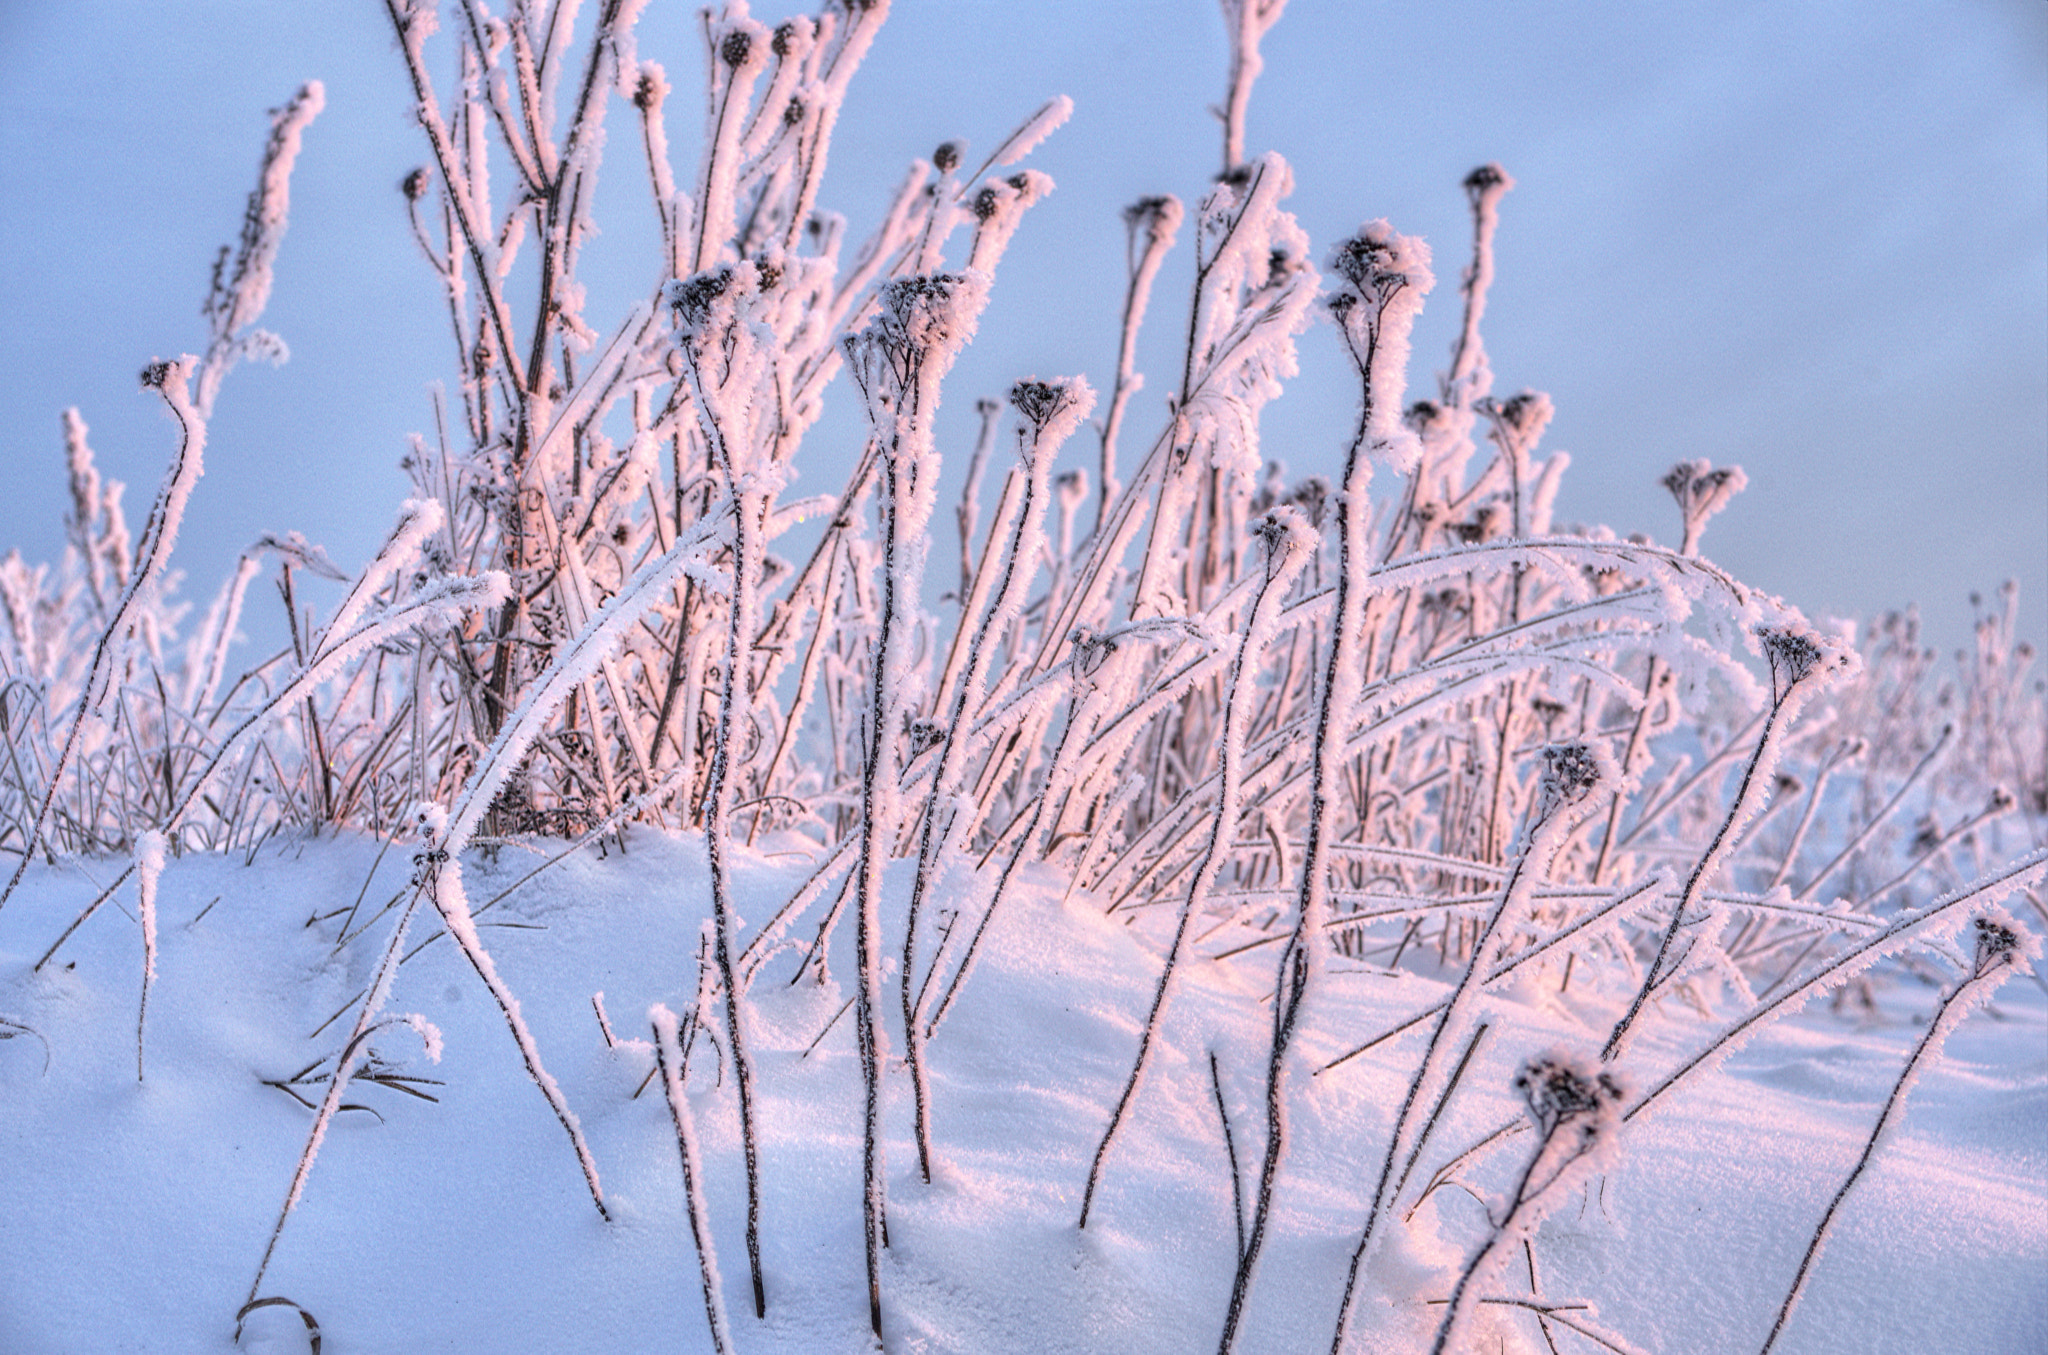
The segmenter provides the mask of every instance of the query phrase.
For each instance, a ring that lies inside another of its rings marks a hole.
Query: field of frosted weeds
[[[706,892],[701,840],[634,832],[626,854],[576,856],[505,899],[484,929],[593,1145],[618,1222],[603,1225],[486,992],[444,938],[403,967],[388,1010],[423,1014],[446,1040],[436,1065],[406,1029],[375,1041],[377,1058],[436,1102],[358,1080],[327,1140],[274,1263],[270,1287],[317,1315],[330,1351],[709,1349],[674,1140],[644,1049],[608,1049],[590,1000],[599,990],[618,1038],[642,1037],[649,1004],[687,1004]],[[221,1298],[245,1285],[312,1116],[275,1082],[329,1049],[306,1036],[365,981],[360,960],[331,955],[336,927],[375,860],[374,844],[345,839],[265,851],[254,865],[192,856],[165,871],[146,1084],[131,1076],[140,942],[130,925],[87,928],[64,967],[29,976],[26,955],[0,950],[0,1012],[39,1031],[0,1044],[0,1215],[8,1219],[10,1294],[0,1309],[0,1347],[16,1352],[227,1349],[231,1326]],[[1263,1010],[1243,997],[1271,983],[1264,957],[1196,965],[1164,1033],[1160,1077],[1132,1116],[1086,1234],[1072,1228],[1092,1148],[1125,1073],[1165,939],[1157,916],[1126,927],[1041,879],[999,920],[981,980],[930,1047],[945,1170],[920,1186],[902,1096],[892,1097],[888,1348],[909,1351],[1179,1352],[1214,1341],[1235,1255],[1229,1168],[1205,1062],[1214,1051],[1240,1152],[1257,1125]],[[1541,1301],[1596,1304],[1599,1325],[1645,1351],[1744,1349],[1759,1344],[1826,1197],[1849,1165],[1934,996],[1899,986],[1874,1025],[1814,1012],[1778,1024],[1663,1113],[1629,1125],[1614,1167],[1548,1220],[1486,1292],[1497,1298]],[[1850,1203],[1781,1348],[1791,1351],[2029,1350],[2048,1333],[2048,1067],[2041,988],[2017,981],[1957,1033]],[[860,1072],[837,984],[784,983],[794,956],[772,962],[757,985],[768,1321],[739,1318],[743,1351],[856,1350],[866,1338],[860,1236]],[[1246,1350],[1294,1350],[1326,1330],[1404,1071],[1399,1049],[1332,1069],[1299,1101],[1274,1253],[1247,1321]],[[1356,1329],[1409,1348],[1434,1330],[1434,1311],[1483,1225],[1475,1196],[1456,1185],[1438,1191],[1377,1265]],[[1601,1013],[1526,991],[1502,1000],[1513,1027],[1479,1056],[1443,1143],[1462,1143],[1518,1107],[1508,1079],[1537,1045],[1598,1037]],[[739,1144],[730,1091],[691,1076],[729,1311],[747,1312]],[[1331,1057],[1346,1032],[1378,1030],[1443,991],[1433,978],[1358,973],[1330,984],[1316,1037]],[[794,886],[795,864],[770,857],[740,863],[741,912],[757,923]],[[83,872],[37,872],[15,905],[24,919],[62,916],[92,887]],[[1529,1310],[1491,1303],[1478,1314],[1510,1351],[1543,1349]],[[303,1349],[299,1319],[277,1308],[254,1315],[243,1349]],[[470,877],[479,902],[525,873],[529,859],[511,851]],[[1459,1178],[1482,1194],[1498,1191],[1506,1163],[1481,1162]],[[371,895],[389,893],[408,868],[387,857]],[[1557,1327],[1560,1350],[1597,1349]]]
[[[250,1340],[551,1345],[683,1343],[1059,1349],[1335,1346],[1681,1349],[1792,1316],[1787,1342],[1972,1332],[1996,1343],[2040,1320],[1988,1242],[2039,1167],[1980,1171],[1982,1125],[2039,1090],[2031,1053],[1975,1090],[1901,1099],[1952,1024],[2014,972],[2031,943],[1998,907],[2048,871],[2043,715],[2009,588],[1955,668],[1936,670],[1909,620],[1819,626],[1707,560],[1701,533],[1746,482],[1736,466],[1674,465],[1677,544],[1551,520],[1563,470],[1544,393],[1498,394],[1481,330],[1508,173],[1487,163],[1462,180],[1473,231],[1448,369],[1411,399],[1411,329],[1445,265],[1384,219],[1314,242],[1290,210],[1290,162],[1245,146],[1245,107],[1279,0],[1230,0],[1222,165],[1197,198],[1132,203],[1119,361],[1102,394],[1084,377],[1003,376],[970,450],[934,417],[956,360],[1012,293],[997,265],[1053,182],[1024,161],[1074,110],[1057,96],[1026,115],[980,167],[952,140],[913,163],[864,245],[820,201],[828,141],[887,3],[838,0],[769,28],[735,0],[704,19],[705,133],[694,179],[670,160],[671,88],[637,4],[458,7],[386,5],[427,158],[394,195],[449,318],[454,358],[391,534],[354,576],[295,535],[260,539],[186,632],[169,561],[228,369],[285,348],[260,327],[317,81],[276,112],[241,237],[214,269],[206,352],[144,369],[178,434],[154,509],[134,536],[76,416],[65,427],[75,513],[59,569],[0,559],[0,831],[7,1052],[49,1055],[15,1114],[34,1256],[94,1296],[23,1326],[126,1321],[153,1286],[250,1320]],[[660,229],[645,293],[614,308],[579,280],[598,174],[624,166]],[[1301,376],[1309,344],[1340,360],[1342,470],[1291,479],[1260,443],[1262,411]],[[1175,241],[1192,264],[1176,389],[1149,442],[1119,434],[1140,382],[1138,332]],[[811,439],[861,449],[837,497],[784,499],[830,393],[866,428]],[[234,639],[249,583],[274,567],[293,643],[238,676]],[[1847,982],[1875,1026],[1830,1033],[1821,1013],[1774,1033],[1767,1023]],[[507,896],[523,847],[561,835],[594,852]],[[72,1224],[155,1202],[168,1217],[96,1250]],[[958,531],[959,581],[926,571],[934,522]],[[1862,1288],[1922,1296],[1872,1332]],[[1901,1131],[1850,1167],[1861,1136],[1905,1106]],[[1998,1129],[1993,1166],[2034,1150]],[[2040,1026],[2031,992],[2003,1016]]]

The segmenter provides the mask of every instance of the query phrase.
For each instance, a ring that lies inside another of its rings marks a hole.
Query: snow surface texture
[[[607,1044],[590,1001],[603,988],[612,1015],[693,1003],[699,924],[710,908],[702,842],[636,830],[625,853],[575,855],[478,918],[601,1162],[616,1223],[600,1223],[560,1133],[476,976],[444,937],[402,968],[391,1002],[439,1027],[447,1055],[427,1064],[410,1029],[381,1035],[375,1052],[437,1104],[357,1079],[316,1163],[265,1284],[317,1316],[330,1351],[710,1350],[672,1121],[644,1039]],[[0,1013],[41,1033],[0,1043],[0,1204],[10,1251],[0,1348],[15,1353],[222,1349],[312,1114],[270,1085],[342,1043],[336,1027],[306,1039],[369,975],[330,957],[336,926],[371,872],[373,843],[328,841],[266,851],[253,865],[202,856],[169,863],[157,891],[163,938],[151,1008],[149,1080],[132,1079],[136,939],[119,924],[82,930],[64,965],[30,977],[13,928],[0,951]],[[930,1187],[917,1183],[903,1070],[891,1070],[887,1349],[894,1351],[1183,1352],[1215,1341],[1233,1267],[1232,1189],[1206,1059],[1216,1052],[1241,1156],[1258,1123],[1263,959],[1188,967],[1086,1234],[1073,1228],[1093,1146],[1126,1073],[1172,918],[1125,927],[1040,877],[999,918],[976,984],[928,1048],[942,1169]],[[1900,987],[1865,1029],[1819,1012],[1783,1022],[1623,1134],[1618,1161],[1533,1233],[1537,1291],[1648,1351],[1745,1350],[1759,1346],[1820,1212],[1851,1164],[1937,993]],[[2023,977],[1957,1031],[1847,1205],[1780,1349],[1793,1352],[2027,1351],[2048,1339],[2048,1001]],[[750,999],[761,1092],[767,1321],[754,1321],[738,1246],[745,1203],[733,1100],[716,1051],[698,1039],[688,1078],[736,1350],[858,1351],[867,1341],[860,1235],[861,1090],[852,1027],[838,984],[785,983],[793,958],[770,964]],[[1364,1056],[1331,1071],[1298,1103],[1272,1247],[1248,1316],[1244,1350],[1321,1349],[1407,1060]],[[1436,1310],[1485,1223],[1472,1191],[1498,1198],[1520,1148],[1464,1170],[1388,1239],[1356,1319],[1361,1344],[1426,1349]],[[1480,1050],[1439,1157],[1519,1110],[1514,1070],[1546,1046],[1596,1043],[1607,1006],[1526,993],[1502,1002],[1514,1024]],[[1333,1058],[1345,1031],[1374,1031],[1444,993],[1444,983],[1413,975],[1345,977],[1307,1038]],[[762,917],[802,879],[802,865],[771,850],[735,862],[741,913]],[[93,887],[81,872],[37,870],[10,909],[40,919],[69,911]],[[1481,1304],[1469,1349],[1542,1350],[1528,1310]],[[251,1314],[243,1349],[304,1349],[301,1319],[283,1306]],[[513,852],[469,872],[472,895],[486,899],[530,869]],[[1483,1293],[1530,1298],[1527,1261],[1518,1251]],[[396,852],[371,882],[373,902],[408,883]],[[1560,1350],[1596,1349],[1557,1327]]]

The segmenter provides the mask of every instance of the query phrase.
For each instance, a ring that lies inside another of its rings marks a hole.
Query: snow
[[[698,923],[709,911],[702,841],[633,829],[624,852],[574,854],[477,919],[604,1171],[615,1222],[602,1223],[494,1005],[453,946],[431,943],[400,969],[393,997],[446,1035],[433,1104],[357,1079],[336,1118],[264,1284],[315,1316],[332,1351],[710,1350],[672,1122],[641,1039],[607,1045],[590,1001],[603,988],[615,1009],[688,1008],[696,996]],[[62,967],[27,972],[38,942],[92,885],[78,869],[36,868],[0,922],[0,1012],[49,1041],[48,1071],[33,1040],[0,1041],[0,1217],[8,1218],[10,1273],[0,1343],[9,1352],[223,1350],[312,1114],[268,1085],[342,1044],[337,1030],[306,1036],[368,978],[360,948],[333,955],[334,921],[371,874],[374,841],[291,841],[241,860],[189,855],[166,864],[157,902],[163,932],[145,1085],[127,1075],[136,944],[113,909],[79,932]],[[890,1244],[882,1274],[890,1351],[1181,1352],[1215,1341],[1233,1262],[1232,1194],[1207,1059],[1216,1053],[1241,1158],[1258,1129],[1264,1009],[1243,999],[1271,981],[1268,963],[1191,958],[1085,1235],[1074,1228],[1090,1153],[1126,1073],[1171,918],[1125,924],[1043,874],[1015,886],[971,985],[929,1047],[940,1171],[918,1184],[901,1068],[888,1074]],[[1646,1352],[1759,1346],[1808,1238],[1898,1075],[1936,995],[1908,984],[1885,989],[1882,1021],[1859,1027],[1817,1009],[1771,1026],[1656,1116],[1625,1126],[1614,1165],[1550,1214],[1531,1239],[1541,1294]],[[1791,1351],[2037,1350],[2048,1331],[2048,999],[2023,975],[1956,1030],[1847,1203],[1781,1348]],[[859,1226],[860,1076],[848,1020],[804,1053],[844,1000],[836,981],[789,986],[784,960],[762,969],[749,995],[761,1098],[767,1321],[753,1319],[743,1268],[721,1281],[739,1351],[857,1350],[867,1343]],[[1243,1350],[1320,1349],[1412,1049],[1399,1039],[1324,1076],[1297,1102],[1269,1254],[1253,1292]],[[1484,1221],[1474,1198],[1450,1186],[1434,1193],[1371,1263],[1353,1331],[1397,1349],[1420,1348]],[[1514,1069],[1548,1045],[1587,1049],[1607,1008],[1572,994],[1499,998],[1514,1023],[1482,1047],[1437,1139],[1444,1157],[1520,1110]],[[696,1058],[687,1081],[713,1238],[732,1253],[745,1207],[732,1085],[714,1058]],[[1447,989],[1429,973],[1331,975],[1304,1035],[1319,1063]],[[735,860],[743,913],[765,919],[811,870],[780,841]],[[1543,1349],[1527,1310],[1480,1304],[1471,1328],[1477,1348]],[[244,1348],[304,1349],[301,1320],[284,1309],[251,1313]],[[1526,1146],[1479,1158],[1459,1180],[1497,1200]],[[529,868],[511,852],[466,862],[471,888],[494,894]],[[380,1057],[411,1074],[420,1055],[411,1034],[373,1037]],[[1525,1260],[1503,1263],[1486,1293],[1527,1299]],[[1670,1063],[1674,1035],[1662,1025],[1641,1037],[1640,1056]],[[403,885],[410,863],[387,854],[370,897]],[[899,914],[910,862],[888,875]]]

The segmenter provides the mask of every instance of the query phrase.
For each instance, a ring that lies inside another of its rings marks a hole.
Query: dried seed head
[[[927,719],[913,719],[908,721],[906,733],[910,744],[912,756],[917,756],[944,742],[947,737],[945,729],[934,721]]]
[[[1823,666],[1826,654],[1818,638],[1809,633],[1786,627],[1763,626],[1757,629],[1757,634],[1772,675],[1774,695],[1780,697]]]
[[[971,203],[971,209],[978,221],[985,222],[995,216],[1000,206],[999,196],[994,188],[985,186],[977,192]]]
[[[401,181],[399,187],[402,194],[409,202],[417,202],[425,196],[430,182],[429,173],[424,167],[418,167],[406,174]]]
[[[1443,414],[1442,406],[1428,400],[1420,400],[1410,405],[1404,415],[1404,420],[1411,430],[1419,434],[1429,431]]]
[[[1542,785],[1542,798],[1553,806],[1574,803],[1582,799],[1603,781],[1602,759],[1594,746],[1579,740],[1548,745],[1543,751],[1545,766]]]
[[[940,173],[949,173],[959,165],[961,158],[961,146],[959,142],[950,140],[939,145],[933,154],[933,164]]]
[[[695,330],[707,321],[715,301],[726,293],[733,281],[733,269],[729,266],[722,266],[670,284],[669,300],[683,326]]]
[[[1519,437],[1527,438],[1540,433],[1552,416],[1552,406],[1548,397],[1540,392],[1526,390],[1502,402],[1489,402],[1488,407],[1506,427]]]
[[[1070,636],[1074,650],[1072,662],[1078,679],[1085,683],[1090,683],[1114,655],[1118,648],[1118,641],[1114,637],[1098,635],[1084,627],[1075,629]]]
[[[1367,292],[1376,278],[1383,276],[1386,265],[1391,261],[1392,249],[1386,240],[1367,235],[1362,235],[1340,242],[1332,253],[1331,267],[1362,293]]]
[[[1010,401],[1028,421],[1041,428],[1056,415],[1069,397],[1069,388],[1064,385],[1034,380],[1027,380],[1014,384],[1009,395]]]
[[[890,281],[882,290],[882,315],[878,318],[885,339],[914,348],[926,348],[948,337],[954,327],[955,298],[970,288],[969,279],[961,275],[940,273],[908,276]]]
[[[803,121],[805,114],[805,107],[801,99],[796,96],[792,96],[785,107],[782,116],[785,125],[791,127],[797,126]]]
[[[2021,938],[2008,919],[2001,920],[1988,915],[1976,917],[1973,924],[1976,935],[1976,969],[1978,973],[1988,972],[1990,968],[2010,962],[2019,951]]]
[[[145,389],[162,389],[167,383],[171,368],[170,363],[159,360],[146,365],[140,375],[140,384]]]
[[[1625,1098],[1625,1088],[1618,1078],[1609,1071],[1591,1072],[1570,1056],[1555,1050],[1537,1055],[1524,1064],[1514,1080],[1515,1088],[1523,1097],[1537,1125],[1546,1136],[1569,1123],[1577,1121],[1583,1138],[1590,1144],[1609,1112]]]
[[[796,38],[796,29],[793,22],[786,21],[776,26],[771,39],[771,49],[777,57],[785,57],[789,56]]]
[[[1513,181],[1498,163],[1487,163],[1476,168],[1467,175],[1463,186],[1475,199],[1485,194],[1488,190],[1512,186]]]
[[[1325,518],[1330,492],[1330,483],[1325,477],[1312,475],[1306,478],[1295,487],[1290,497],[1291,501],[1301,509],[1312,528],[1320,531]]]
[[[745,64],[752,51],[752,37],[745,29],[734,29],[726,34],[720,46],[720,56],[728,67],[737,68]]]

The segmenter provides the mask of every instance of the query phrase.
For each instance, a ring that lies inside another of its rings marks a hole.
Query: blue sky
[[[1742,463],[1751,489],[1708,530],[1705,552],[1738,575],[1819,614],[1865,614],[1918,601],[1934,643],[1951,648],[1967,636],[1969,592],[2020,578],[2025,632],[2042,639],[2048,583],[2048,8],[2034,0],[1849,4],[1438,4],[1295,0],[1268,40],[1247,145],[1288,155],[1299,186],[1292,205],[1319,249],[1373,216],[1432,240],[1442,283],[1418,333],[1412,390],[1425,392],[1448,350],[1468,229],[1458,180],[1478,162],[1500,160],[1520,182],[1505,204],[1488,340],[1500,390],[1546,389],[1559,406],[1546,446],[1571,451],[1558,517],[1676,539],[1676,514],[1655,479],[1679,458]],[[295,528],[354,563],[393,517],[406,434],[430,426],[427,386],[448,371],[436,289],[406,237],[396,181],[424,158],[381,4],[201,0],[0,5],[0,276],[13,322],[0,327],[1,546],[55,559],[64,503],[59,410],[78,404],[138,526],[170,445],[171,425],[134,383],[142,362],[201,344],[199,307],[213,250],[233,237],[272,107],[310,76],[326,82],[328,109],[307,135],[268,324],[293,347],[288,367],[239,369],[227,382],[177,563],[201,599],[257,533]],[[1111,373],[1124,240],[1116,213],[1134,197],[1171,190],[1192,203],[1216,167],[1224,48],[1220,19],[1204,0],[1035,5],[898,0],[843,118],[824,198],[862,235],[907,161],[951,136],[985,149],[1052,93],[1075,98],[1075,119],[1034,157],[1060,186],[1029,218],[1003,266],[981,338],[948,387],[953,447],[965,451],[973,399],[1028,373]],[[652,214],[634,146],[619,137],[586,266],[597,321],[652,282]],[[1268,410],[1267,447],[1297,474],[1330,467],[1347,432],[1351,391],[1329,333],[1309,334],[1296,387]],[[685,178],[695,155],[696,8],[653,0],[640,39],[676,84],[669,135]],[[1187,283],[1185,243],[1158,288],[1134,436],[1158,417]],[[837,488],[829,420],[799,493]]]

